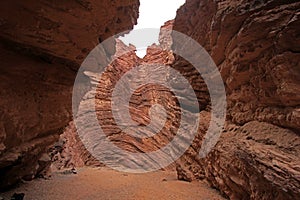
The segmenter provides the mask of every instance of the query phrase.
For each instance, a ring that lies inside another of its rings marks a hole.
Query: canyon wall
[[[198,1],[188,1],[178,11],[175,21],[169,21],[162,27],[170,30],[174,26],[174,30],[187,34],[202,45],[210,54],[220,70],[225,85],[227,96],[227,118],[221,138],[211,153],[205,158],[200,158],[198,154],[205,134],[209,125],[211,108],[209,92],[203,80],[190,63],[178,56],[166,51],[173,42],[168,32],[160,32],[160,46],[154,45],[148,48],[147,54],[142,60],[134,54],[135,49],[118,42],[117,47],[119,51],[131,49],[128,53],[118,58],[108,69],[96,87],[97,115],[105,133],[114,144],[127,151],[143,153],[156,150],[171,141],[177,131],[180,120],[178,104],[174,98],[174,94],[164,88],[153,85],[148,85],[136,91],[130,100],[131,118],[142,125],[146,125],[150,122],[149,109],[153,103],[159,103],[168,109],[168,118],[164,128],[154,137],[143,139],[134,138],[123,132],[114,121],[111,111],[111,98],[112,90],[120,78],[129,70],[143,63],[158,63],[171,66],[182,73],[189,81],[196,93],[200,107],[200,121],[198,133],[189,149],[176,163],[176,167],[179,179],[190,181],[197,179],[207,179],[213,187],[218,188],[223,194],[231,199],[296,199],[299,195],[300,178],[299,173],[300,160],[297,155],[300,151],[299,120],[299,42],[299,21],[298,16],[299,2],[269,1],[245,1],[241,3],[237,1]],[[85,163],[91,160],[81,143],[72,162],[77,163],[77,156],[81,155],[78,163]],[[131,86],[144,79],[145,72],[140,72],[140,77],[136,77]],[[82,124],[93,129],[93,125],[85,118],[81,117]],[[95,80],[95,75],[89,74],[90,81]],[[189,99],[184,109],[190,110]],[[179,84],[177,90],[179,94],[182,89]],[[84,104],[94,99],[86,98]],[[181,137],[183,144],[187,138]],[[287,38],[294,38],[293,43]],[[76,136],[72,135],[70,140]],[[138,166],[129,166],[133,168]]]
[[[152,105],[157,103],[164,106],[168,116],[163,129],[153,137],[140,139],[127,134],[116,124],[111,109],[111,95],[118,80],[129,70],[141,64],[153,64],[169,65],[183,74],[189,81],[196,93],[200,107],[200,125],[193,143],[187,151],[176,163],[176,167],[179,179],[189,181],[206,178],[212,186],[219,189],[223,194],[231,199],[297,199],[300,194],[300,95],[300,60],[299,17],[300,3],[296,1],[273,0],[241,1],[189,0],[179,9],[175,20],[167,22],[163,27],[168,30],[172,28],[193,38],[207,50],[217,65],[224,81],[227,95],[227,119],[219,142],[206,158],[200,158],[198,154],[210,120],[211,109],[209,92],[203,80],[190,63],[166,50],[174,43],[168,32],[162,31],[160,35],[160,45],[153,45],[148,48],[146,56],[142,59],[136,56],[134,47],[125,45],[116,39],[116,55],[114,48],[106,48],[105,55],[114,55],[115,60],[107,67],[100,80],[95,79],[97,75],[87,71],[87,81],[93,82],[97,92],[94,96],[88,93],[80,104],[83,109],[92,101],[96,101],[96,113],[102,129],[111,142],[126,151],[144,153],[157,150],[169,143],[175,135],[180,123],[180,112],[178,102],[172,93],[164,87],[149,84],[136,90],[130,99],[129,108],[131,118],[141,126],[145,126],[151,122],[149,112]],[[103,1],[83,0],[61,1],[29,0],[26,4],[22,1],[0,2],[0,32],[1,80],[0,163],[0,187],[11,185],[22,179],[28,180],[48,166],[51,158],[46,154],[48,147],[55,143],[51,153],[56,168],[89,165],[102,165],[88,152],[80,141],[73,122],[69,123],[72,117],[71,106],[72,88],[78,67],[92,48],[112,35],[132,28],[136,22],[139,4],[137,0],[115,1]],[[93,131],[94,126],[84,114],[77,117],[81,124]],[[145,72],[140,71],[139,76],[129,83],[133,87],[146,78]],[[192,107],[183,92],[181,97],[185,99],[187,111]],[[180,94],[182,88],[179,84],[177,90]],[[133,162],[131,168],[137,168]],[[85,115],[89,115],[88,107]],[[182,137],[182,143],[187,139]]]
[[[0,43],[1,69],[0,131],[0,189],[14,184],[21,179],[31,179],[49,164],[50,159],[45,153],[52,144],[57,141],[64,128],[72,118],[71,106],[72,98],[72,89],[77,70],[84,58],[98,43],[115,34],[132,29],[137,20],[139,4],[138,0],[110,1],[79,0],[65,1],[32,0],[24,1],[1,1],[0,6]],[[114,54],[115,49],[109,49],[106,53],[110,55]]]
[[[214,149],[206,158],[202,159],[198,156],[202,137],[205,132],[199,131],[199,137],[177,164],[178,178],[186,180],[205,178],[215,187],[231,199],[297,199],[300,195],[300,161],[299,157],[300,147],[300,58],[300,34],[300,1],[265,0],[251,1],[247,0],[239,1],[187,0],[186,4],[179,9],[174,24],[174,30],[182,32],[193,38],[207,50],[217,65],[220,71],[225,84],[227,96],[227,122],[220,140]],[[193,84],[203,89],[203,94],[198,93],[204,110],[210,110],[210,105],[208,93],[200,77],[192,73],[192,65],[177,56],[173,67],[179,70],[191,80]]]

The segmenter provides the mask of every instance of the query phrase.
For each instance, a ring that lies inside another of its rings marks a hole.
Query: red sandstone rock
[[[0,6],[0,43],[1,70],[0,131],[0,187],[11,185],[24,177],[33,178],[39,169],[38,162],[39,158],[47,151],[48,147],[58,140],[59,135],[71,119],[71,102],[72,88],[77,68],[89,51],[97,45],[99,41],[118,33],[131,29],[136,22],[139,4],[138,0],[116,1],[110,1],[76,0],[60,2],[42,0],[38,1],[1,1]],[[108,54],[114,54],[114,50],[110,48]]]
[[[127,46],[121,41],[117,39],[116,52],[113,62],[108,66],[95,87],[97,87],[97,93],[95,97],[97,116],[102,129],[109,139],[116,145],[126,151],[137,152],[142,153],[157,150],[169,142],[172,137],[176,123],[175,119],[179,119],[177,108],[177,103],[174,99],[172,93],[163,87],[155,85],[147,85],[136,90],[133,94],[129,104],[131,116],[137,123],[146,125],[151,121],[149,117],[149,111],[152,104],[157,103],[165,106],[169,115],[166,123],[166,127],[159,133],[152,138],[140,139],[133,137],[121,130],[116,123],[111,111],[112,92],[116,84],[125,73],[137,66],[149,63],[154,64],[167,64],[172,62],[173,57],[171,53],[163,50],[157,45],[153,45],[148,47],[146,56],[141,60],[135,53],[136,50],[134,46]],[[70,162],[78,166],[91,160],[91,156],[82,144],[76,132],[73,123],[65,131],[64,136],[66,140],[74,142],[64,144],[63,153],[68,155]],[[82,114],[78,118],[87,129],[93,131],[94,126],[87,116],[89,112],[87,107],[86,114]],[[146,74],[141,70],[136,78],[129,83],[132,87],[145,77]],[[90,101],[94,101],[93,95],[87,95],[81,103],[83,111],[86,105],[88,105]],[[87,73],[93,81],[93,73]],[[92,165],[99,165],[99,162],[93,162]],[[73,153],[67,151],[73,148]],[[78,142],[81,145],[73,145]],[[65,163],[65,159],[60,159]],[[163,70],[164,66],[159,69]],[[77,161],[79,157],[80,162]]]
[[[110,90],[125,72],[142,63],[157,63],[170,64],[184,75],[191,83],[197,95],[201,107],[199,132],[191,146],[177,163],[178,179],[191,181],[205,178],[225,195],[232,199],[296,199],[299,195],[299,160],[297,156],[299,149],[299,128],[298,109],[299,96],[297,92],[299,88],[297,46],[289,43],[286,34],[295,34],[299,31],[294,23],[298,23],[295,10],[299,7],[298,3],[286,4],[274,1],[267,3],[252,3],[245,1],[241,5],[237,2],[188,1],[179,11],[174,23],[174,29],[191,36],[207,49],[220,69],[228,95],[228,117],[221,139],[215,148],[205,159],[201,159],[198,155],[202,140],[208,126],[210,118],[210,99],[205,83],[188,62],[175,55],[175,61],[171,52],[165,52],[157,49],[156,45],[149,47],[146,56],[141,60],[133,53],[134,49],[126,57],[117,59],[99,86],[96,98],[99,102],[98,107],[99,121],[103,125],[109,139],[125,150],[136,152],[146,152],[155,150],[170,141],[170,137],[173,137],[179,124],[178,117],[173,110],[169,113],[173,121],[166,125],[160,136],[145,140],[136,140],[122,132],[113,121],[113,116],[109,113],[110,99]],[[148,112],[150,103],[156,102],[155,98],[160,94],[168,101],[161,104],[167,107],[172,105],[172,95],[158,87],[148,86],[146,92],[142,90],[136,91],[131,99],[132,118],[143,125],[149,123]],[[173,42],[166,32],[161,32],[160,37],[161,47],[165,49]],[[291,24],[287,32],[278,19],[289,16]],[[268,20],[264,12],[275,13]],[[166,23],[164,27],[171,28],[173,21]],[[285,39],[278,43],[278,35]],[[82,120],[86,126],[90,126],[88,121]],[[273,33],[266,27],[272,26]],[[283,8],[290,8],[283,13]],[[129,49],[125,45],[122,50]]]
[[[299,172],[300,160],[298,156],[300,123],[299,112],[300,92],[299,49],[300,41],[299,37],[300,27],[299,13],[300,3],[296,1],[247,1],[220,1],[201,0],[194,1],[188,0],[185,5],[178,10],[174,25],[174,29],[190,36],[201,44],[210,54],[219,68],[226,87],[228,107],[227,125],[221,138],[214,150],[204,159],[200,159],[198,154],[202,140],[196,141],[178,163],[178,177],[189,180],[206,177],[214,187],[218,188],[231,199],[297,199],[300,195],[300,181]],[[204,105],[209,105],[209,98],[205,94],[206,88],[202,85],[203,81],[196,75],[191,75],[188,79],[195,80],[192,84],[203,90],[203,94],[197,93]],[[174,67],[183,73],[192,74],[192,67],[177,57]],[[198,135],[202,135],[206,132],[200,131]]]
[[[193,86],[199,101],[201,112],[199,133],[190,147],[177,163],[178,178],[189,181],[206,178],[211,184],[231,199],[298,199],[300,194],[300,161],[299,156],[300,140],[299,87],[300,89],[299,70],[299,12],[300,4],[296,1],[233,1],[187,0],[186,4],[181,7],[174,22],[168,22],[163,26],[167,29],[173,28],[194,38],[210,53],[219,68],[227,89],[228,107],[228,117],[221,139],[211,153],[204,159],[199,159],[198,152],[210,119],[210,99],[205,83],[188,62],[170,52],[164,51],[173,42],[167,31],[160,34],[160,46],[154,45],[148,48],[146,56],[142,59],[136,57],[134,47],[129,47],[117,41],[117,59],[110,65],[97,86],[97,116],[107,137],[116,145],[125,150],[135,152],[146,152],[158,149],[169,142],[176,132],[180,119],[177,102],[169,91],[162,87],[148,85],[135,91],[130,102],[131,118],[144,126],[150,122],[148,111],[152,103],[160,103],[167,109],[168,117],[164,129],[154,137],[140,140],[126,134],[116,125],[110,110],[112,88],[125,72],[140,64],[151,63],[170,64],[187,78]],[[38,19],[36,24],[31,11],[19,1],[17,11],[29,19],[23,24],[19,24],[17,19],[6,17],[10,14],[3,10],[1,18],[1,37],[5,44],[15,44],[17,50],[24,50],[28,54],[42,57],[49,62],[60,63],[54,65],[1,49],[5,63],[1,68],[4,72],[2,83],[6,89],[15,86],[17,92],[7,89],[2,91],[4,97],[1,103],[3,110],[0,139],[0,164],[2,181],[1,185],[14,183],[20,177],[31,178],[37,171],[26,163],[34,164],[51,143],[58,139],[57,130],[68,123],[70,96],[70,91],[74,75],[64,64],[76,66],[96,43],[89,43],[90,39],[95,40],[99,37],[103,40],[114,33],[132,27],[136,18],[137,2],[127,1],[114,10],[115,2],[76,1],[63,6],[46,3],[40,5],[33,10]],[[71,123],[62,136],[66,142],[57,161],[63,161],[63,166],[76,165],[97,164],[75,135],[75,129]],[[83,116],[79,116],[79,120],[86,126],[92,129],[93,125]],[[42,14],[46,12],[63,12],[65,17]],[[19,59],[14,71],[10,72],[11,60]],[[87,95],[82,105],[87,104],[94,99]],[[17,6],[12,2],[3,2],[7,8]],[[124,15],[128,9],[133,11],[133,16]],[[142,71],[136,82],[145,78]],[[131,50],[125,55],[120,56],[123,50]],[[94,74],[88,73],[90,79],[94,81]],[[85,25],[90,19],[94,22],[89,26]],[[63,41],[64,47],[58,46],[58,41]],[[55,99],[56,105],[52,104],[48,99]],[[40,165],[48,159],[40,159]],[[74,24],[79,19],[84,23]],[[185,106],[190,106],[187,98]],[[32,95],[31,90],[39,91]],[[93,18],[100,12],[98,19]],[[71,23],[54,23],[62,21]],[[107,29],[108,25],[115,28]],[[114,54],[109,49],[108,54]],[[20,94],[17,99],[15,94]]]

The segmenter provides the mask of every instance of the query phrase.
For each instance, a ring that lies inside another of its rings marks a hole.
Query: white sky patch
[[[134,25],[134,30],[149,28],[153,28],[158,29],[167,21],[175,18],[177,9],[186,2],[184,1],[186,0],[140,0],[139,14],[138,23],[135,27]],[[154,43],[158,44],[158,38],[159,30],[155,33],[158,35],[154,37],[157,38],[152,41],[152,43],[148,44],[144,47],[140,47],[136,44],[134,40],[137,40],[132,36],[131,38],[130,34],[125,35],[125,37],[120,37],[120,38],[125,44],[129,45],[130,43],[138,47],[136,52],[138,56],[142,58],[146,53],[147,46],[149,46],[153,44]]]

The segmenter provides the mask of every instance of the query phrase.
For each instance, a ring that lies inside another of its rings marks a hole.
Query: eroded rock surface
[[[156,150],[169,142],[175,135],[180,121],[178,104],[171,93],[163,88],[151,85],[146,86],[135,91],[131,98],[130,109],[132,119],[142,125],[146,125],[150,122],[149,109],[153,103],[159,103],[168,109],[172,108],[168,114],[168,120],[163,130],[155,137],[144,139],[136,139],[123,132],[115,122],[110,109],[112,89],[125,72],[143,63],[161,63],[170,65],[184,75],[193,87],[198,99],[200,110],[200,121],[198,133],[189,149],[176,163],[176,167],[179,179],[189,181],[206,178],[212,186],[218,188],[223,194],[231,199],[298,199],[300,182],[299,171],[300,161],[297,156],[300,148],[299,141],[299,65],[299,48],[298,28],[299,2],[269,1],[242,2],[235,1],[189,1],[179,10],[175,21],[169,21],[163,26],[168,29],[173,28],[190,36],[202,45],[210,54],[220,70],[227,93],[227,118],[222,135],[217,145],[206,158],[201,159],[198,154],[209,124],[211,107],[209,94],[205,82],[190,63],[178,56],[167,51],[157,50],[157,47],[167,50],[173,42],[168,32],[160,32],[160,46],[153,46],[148,48],[147,54],[143,59],[139,59],[132,50],[124,57],[118,58],[104,75],[97,87],[97,110],[99,121],[108,137],[116,145],[128,151],[135,152],[147,152]],[[174,87],[185,100],[184,109],[189,112],[193,110],[194,104],[184,95],[183,88],[179,85]],[[129,84],[134,84],[143,79],[144,72],[140,72],[141,76]],[[83,116],[82,124],[93,127]],[[127,47],[119,43],[119,48],[125,50],[133,47]],[[90,79],[95,80],[96,75],[90,74]],[[294,43],[289,42],[289,37],[294,37]],[[196,55],[191,48],[191,56]],[[183,144],[187,138],[182,137]],[[92,100],[87,98],[85,102]],[[129,166],[133,168],[138,166]]]
[[[299,47],[300,43],[299,32],[300,23],[299,16],[300,3],[296,1],[279,1],[275,0],[267,1],[215,1],[205,0],[189,1],[178,10],[174,25],[174,29],[190,36],[201,44],[210,54],[219,68],[226,87],[228,108],[227,117],[227,124],[221,138],[213,151],[204,159],[200,159],[198,155],[201,142],[197,140],[177,164],[179,178],[189,180],[206,177],[214,187],[219,188],[224,194],[232,199],[297,199],[300,195],[300,159],[297,155],[300,149],[299,142],[300,120],[299,116],[300,88]],[[178,58],[173,66],[186,74],[190,73],[189,79],[198,87],[203,90],[203,94],[199,96],[204,108],[209,109],[209,97],[198,75],[191,72],[191,65]],[[206,133],[200,131],[200,135]]]
[[[180,121],[178,102],[172,93],[166,88],[151,84],[138,88],[130,98],[129,107],[131,118],[141,126],[145,126],[151,122],[149,114],[151,105],[158,103],[165,107],[168,115],[164,128],[153,137],[140,139],[132,136],[121,130],[114,119],[111,109],[111,98],[115,85],[126,72],[139,65],[153,63],[171,66],[185,76],[192,86],[198,98],[200,113],[189,114],[200,115],[200,125],[193,143],[187,151],[176,163],[178,178],[184,180],[206,179],[230,199],[298,199],[300,195],[300,113],[300,78],[299,61],[300,48],[299,30],[300,24],[299,15],[300,3],[296,1],[267,0],[251,1],[247,0],[237,1],[187,0],[186,4],[179,9],[175,21],[169,21],[163,26],[167,29],[173,28],[193,38],[207,50],[217,65],[223,78],[227,94],[227,118],[222,135],[217,145],[206,158],[200,158],[198,154],[211,117],[210,97],[205,83],[190,63],[166,50],[173,42],[168,32],[160,32],[160,46],[152,45],[143,59],[137,57],[133,46],[127,46],[117,41],[116,59],[108,66],[100,79],[91,71],[85,72],[88,81],[92,82],[97,94],[83,93],[85,100],[79,103],[83,111],[78,117],[79,124],[93,132],[96,126],[88,120],[89,110],[88,105],[95,102],[98,120],[107,138],[117,146],[127,151],[143,153],[157,150],[171,141],[175,135]],[[55,5],[53,1],[39,1],[29,8],[21,1],[15,2],[2,2],[0,23],[2,70],[2,89],[0,133],[0,153],[1,185],[12,184],[20,178],[32,178],[50,160],[44,153],[49,145],[58,139],[61,130],[70,120],[71,91],[76,69],[85,56],[97,43],[118,32],[131,28],[136,21],[138,2],[134,1],[73,1]],[[86,150],[76,134],[74,124],[71,122],[61,137],[65,144],[57,144],[65,149],[53,157],[60,162],[57,166],[61,167],[89,165],[101,165]],[[195,105],[185,95],[182,88],[179,84],[176,89],[184,100],[184,109],[188,112],[192,111]],[[128,85],[133,87],[146,78],[145,72],[141,71]],[[9,12],[12,8],[20,14],[13,18]],[[109,48],[106,53],[110,55],[114,54],[114,49]],[[133,169],[138,168],[138,163],[128,166]],[[190,49],[191,56],[198,55]],[[182,142],[187,140],[183,135]],[[163,66],[157,70],[164,70]],[[6,50],[8,46],[12,51]]]
[[[299,22],[299,2],[293,1],[285,2],[275,1],[245,1],[241,2],[235,1],[224,1],[220,2],[208,1],[188,1],[183,8],[179,10],[175,22],[174,29],[182,32],[190,36],[200,43],[211,55],[221,72],[223,79],[226,84],[230,120],[237,124],[241,125],[253,120],[265,121],[276,125],[294,129],[299,131],[299,76]],[[294,38],[292,45],[287,38]]]
[[[18,1],[1,1],[0,6],[0,39],[1,45],[0,49],[1,63],[1,96],[0,105],[1,109],[0,136],[0,187],[12,185],[22,178],[30,179],[39,172],[47,159],[43,155],[51,144],[58,140],[59,135],[71,119],[72,88],[78,67],[89,51],[102,41],[111,36],[120,32],[130,30],[136,22],[139,4],[138,0],[113,1],[73,0],[69,1]],[[114,49],[108,49],[107,55],[114,55]]]
[[[88,105],[95,101],[96,114],[100,125],[104,133],[112,143],[125,151],[144,153],[157,150],[167,144],[172,138],[178,123],[176,120],[180,118],[176,99],[167,88],[153,84],[148,84],[142,87],[138,87],[133,93],[130,99],[129,105],[129,109],[132,119],[140,125],[145,126],[151,122],[149,111],[152,105],[159,104],[164,106],[168,115],[164,128],[154,136],[149,138],[141,139],[130,135],[131,133],[144,134],[140,131],[136,130],[126,131],[122,130],[117,122],[116,122],[112,112],[112,95],[117,83],[125,73],[138,66],[149,64],[160,66],[155,70],[164,70],[165,66],[172,62],[173,56],[170,52],[163,50],[160,46],[154,45],[148,47],[146,56],[142,59],[135,54],[136,50],[134,46],[127,46],[121,41],[117,39],[116,52],[112,63],[108,65],[100,77],[89,71],[83,72],[89,77],[90,81],[96,83],[93,87],[96,87],[96,96],[89,92],[87,93],[80,104],[82,110],[77,119],[77,124],[78,128],[84,129],[84,135],[90,135],[88,131],[95,132],[97,126],[89,119],[90,109]],[[131,81],[126,83],[127,88],[135,88],[143,80],[147,79],[147,72],[141,69],[136,77],[132,77]],[[78,142],[82,144],[76,132],[74,131],[73,134],[67,134],[66,140],[76,138]],[[75,151],[89,154],[85,147],[80,145]],[[73,155],[65,151],[74,161],[78,155]],[[73,123],[66,131],[70,130],[76,130]],[[147,129],[148,133],[153,132],[153,130]],[[78,156],[85,160],[90,160],[84,158],[84,156]],[[116,99],[123,99],[122,95]],[[119,106],[124,104],[116,102]],[[111,152],[115,155],[111,155],[115,157],[116,152]],[[65,144],[66,148],[71,144]],[[130,166],[134,168],[139,166]]]

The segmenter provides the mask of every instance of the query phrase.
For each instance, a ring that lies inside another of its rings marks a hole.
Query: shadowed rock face
[[[220,140],[214,150],[204,159],[200,159],[198,154],[201,143],[197,140],[177,164],[178,178],[188,180],[206,177],[214,187],[219,188],[224,194],[232,199],[297,199],[300,195],[300,160],[298,154],[300,147],[300,113],[300,91],[300,59],[300,40],[299,36],[300,30],[300,3],[296,1],[281,1],[277,0],[263,1],[232,1],[188,0],[185,5],[178,10],[174,25],[174,29],[190,36],[201,44],[210,54],[219,68],[226,87],[228,108],[227,113],[227,124]],[[174,67],[184,73],[191,73],[191,66],[177,57]],[[206,89],[200,85],[204,82],[196,75],[188,77],[200,88]],[[209,95],[200,95],[203,105],[209,105]],[[200,136],[205,133],[200,131]]]
[[[81,0],[65,1],[37,1],[31,0],[26,2],[21,1],[7,2],[1,2],[1,31],[0,36],[2,42],[7,42],[9,46],[30,54],[38,55],[50,62],[57,61],[68,64],[76,68],[83,60],[86,56],[99,42],[104,40],[111,36],[131,29],[136,22],[138,15],[138,10],[139,2],[135,0],[126,0],[121,2],[104,0],[106,1]],[[115,53],[112,50],[111,54]]]
[[[226,85],[229,110],[228,113],[231,121],[241,125],[253,120],[265,121],[280,126],[294,129],[299,131],[299,86],[300,82],[299,75],[299,13],[297,12],[299,8],[299,2],[293,1],[286,2],[273,0],[275,1],[224,1],[217,3],[213,1],[188,1],[178,12],[175,22],[174,29],[185,33],[193,38],[201,44],[211,55],[216,63],[219,67],[221,74]]]
[[[22,178],[31,179],[44,168],[49,159],[44,153],[58,138],[63,129],[71,119],[71,92],[77,69],[89,51],[101,41],[117,33],[131,29],[136,22],[139,4],[138,0],[118,1],[107,0],[103,1],[83,0],[61,1],[48,1],[44,0],[34,1],[18,1],[1,1],[0,6],[0,45],[1,69],[0,132],[0,187],[11,185]],[[109,49],[107,54],[114,55],[114,49]]]

